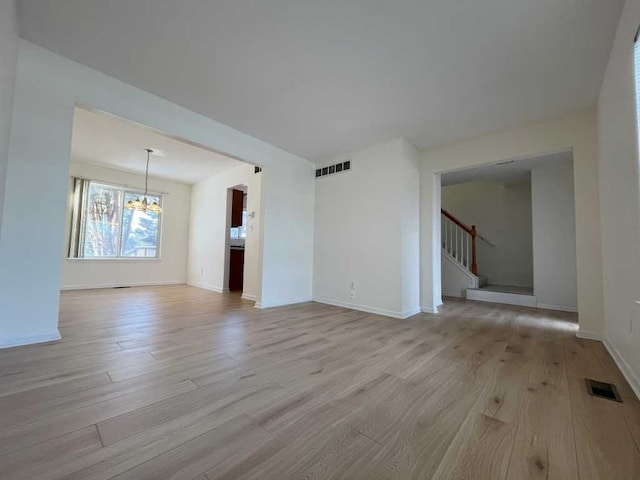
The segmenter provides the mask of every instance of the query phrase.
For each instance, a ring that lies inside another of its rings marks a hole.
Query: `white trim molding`
[[[241,296],[242,299],[252,301],[257,301],[257,297],[254,295],[246,293],[243,293]]]
[[[421,306],[421,312],[426,313],[435,314],[439,313],[439,311],[438,307],[428,306]]]
[[[603,342],[603,336],[600,332],[590,331],[589,330],[579,329],[576,333],[577,338],[599,341]]]
[[[0,337],[0,349],[35,344],[54,341],[60,340],[61,336],[58,330],[47,334],[39,335],[26,336],[6,337]]]
[[[542,304],[538,303],[536,308],[542,309],[558,311],[569,312],[574,313],[578,313],[578,309],[577,307],[567,306],[556,305],[546,304]]]
[[[255,308],[264,309],[270,308],[281,307],[290,305],[294,305],[302,303],[307,303],[313,301],[312,299],[308,298],[299,298],[301,299],[282,300],[278,300],[270,302],[264,302],[256,300]]]
[[[229,289],[227,288],[217,287],[191,281],[187,281],[187,285],[211,291],[218,293],[228,293]]]
[[[466,298],[466,288],[464,291],[456,292],[443,292],[442,295],[443,297],[462,298],[462,299]]]
[[[136,283],[121,283],[103,284],[81,285],[71,285],[61,286],[60,291],[77,290],[102,289],[107,288],[117,288],[153,286],[174,285],[184,285],[186,281],[176,280],[174,281],[144,282]]]
[[[418,307],[401,312],[385,309],[336,300],[319,297],[313,297],[314,302],[326,304],[349,309],[354,310],[400,319],[405,319],[421,312],[421,309]]]
[[[636,375],[620,353],[607,338],[603,342],[606,348],[627,381],[640,401],[640,377]]]

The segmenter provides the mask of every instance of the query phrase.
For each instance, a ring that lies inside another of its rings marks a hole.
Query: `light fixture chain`
[[[147,196],[148,188],[148,175],[149,167],[150,151],[151,150],[147,149],[147,160],[146,164],[145,181],[145,197]]]

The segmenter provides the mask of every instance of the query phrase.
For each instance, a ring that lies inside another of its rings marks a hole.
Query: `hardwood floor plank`
[[[0,397],[0,412],[8,413],[14,410],[24,408],[35,405],[66,395],[98,386],[112,383],[105,371],[97,374],[92,374],[67,380],[62,379],[58,382],[43,386],[26,389],[16,393],[8,393]]]
[[[0,456],[65,434],[84,427],[158,401],[197,388],[195,384],[189,380],[182,380],[163,385],[157,385],[101,402],[96,403],[57,415],[40,417],[31,422],[4,429],[0,433]]]
[[[433,480],[467,479],[472,480],[500,480],[505,479],[513,444],[514,426],[472,411],[467,417],[444,457],[434,475]]]
[[[243,451],[250,451],[265,442],[269,435],[266,431],[258,426],[247,416],[241,416],[233,419],[216,428],[129,470],[113,478],[115,480],[154,480],[161,478],[168,480],[176,480],[193,477],[203,473],[225,460],[231,459],[242,455]]]
[[[624,409],[623,413],[628,427],[636,442],[637,447],[640,449],[640,402],[636,399],[631,399],[629,398],[624,400]]]
[[[432,377],[428,384],[418,383],[406,383],[404,389],[398,389],[373,407],[362,412],[349,421],[349,425],[381,445],[379,452],[362,467],[366,478],[411,479],[431,478],[461,426],[482,387],[474,383],[466,384],[453,378],[441,377]]]
[[[637,478],[640,471],[640,452],[626,423],[623,411],[623,405],[616,402],[587,395],[584,380],[570,377],[569,384],[575,432],[577,457],[580,477],[581,480]]]
[[[535,353],[535,357],[532,362],[522,407],[518,420],[518,426],[508,472],[507,479],[514,480],[524,478],[558,480],[578,480],[578,474],[572,413],[566,372],[563,368],[563,354],[561,346],[553,342],[544,341]]]
[[[514,423],[520,412],[528,386],[528,373],[531,367],[531,359],[520,353],[513,353],[505,352],[500,358],[500,364],[497,368],[494,375],[488,380],[483,390],[479,396],[473,408],[477,412],[500,421],[508,423]]]
[[[228,421],[242,415],[244,411],[257,403],[267,403],[272,401],[279,387],[265,386],[248,392],[240,392],[196,410],[191,411],[171,420],[130,436],[83,457],[73,458],[64,465],[64,471],[50,477],[46,476],[41,478],[64,478],[70,480],[104,480],[109,479],[176,447],[216,428]]]
[[[106,420],[98,423],[97,427],[104,445],[109,445],[130,436],[179,417],[191,411],[217,404],[229,397],[252,393],[263,387],[272,385],[268,379],[263,380],[252,378],[240,380],[220,381],[209,386],[188,391],[184,393]]]
[[[23,478],[39,478],[38,473],[42,466],[53,468],[58,464],[63,461],[65,456],[80,457],[103,447],[94,424],[81,429],[52,439],[39,444],[29,449],[25,449],[0,456],[0,478],[12,479]]]
[[[226,479],[282,479],[295,478],[367,480],[446,479],[633,479],[640,478],[640,406],[602,343],[575,338],[577,315],[448,298],[438,315],[420,314],[405,321],[311,302],[260,311],[236,294],[219,294],[183,285],[62,292],[60,318],[61,342],[0,350],[0,480],[99,480],[138,478],[201,480]],[[617,383],[624,399],[622,404],[589,397],[584,391],[584,376]]]

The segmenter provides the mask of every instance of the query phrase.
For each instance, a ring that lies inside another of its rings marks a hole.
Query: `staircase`
[[[441,218],[442,248],[448,254],[456,261],[474,275],[477,276],[476,250],[476,240],[477,232],[475,226],[469,227],[445,210],[441,208]]]
[[[448,296],[461,297],[473,300],[533,307],[537,307],[537,298],[529,291],[515,291],[513,287],[496,285],[488,285],[488,278],[478,275],[476,240],[481,238],[491,245],[488,241],[479,235],[475,225],[469,226],[442,208],[441,213],[442,266],[442,285],[443,295]]]
[[[442,284],[444,296],[466,297],[467,288],[478,288],[486,284],[486,278],[477,276],[476,249],[476,241],[477,233],[474,226],[469,227],[445,210],[441,210],[442,268],[443,279]]]

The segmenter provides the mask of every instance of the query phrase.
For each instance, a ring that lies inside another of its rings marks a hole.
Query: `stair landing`
[[[480,288],[468,288],[466,292],[466,299],[471,300],[514,305],[532,307],[537,307],[537,299],[533,294],[533,289],[530,287],[525,287],[505,285],[486,285]]]

